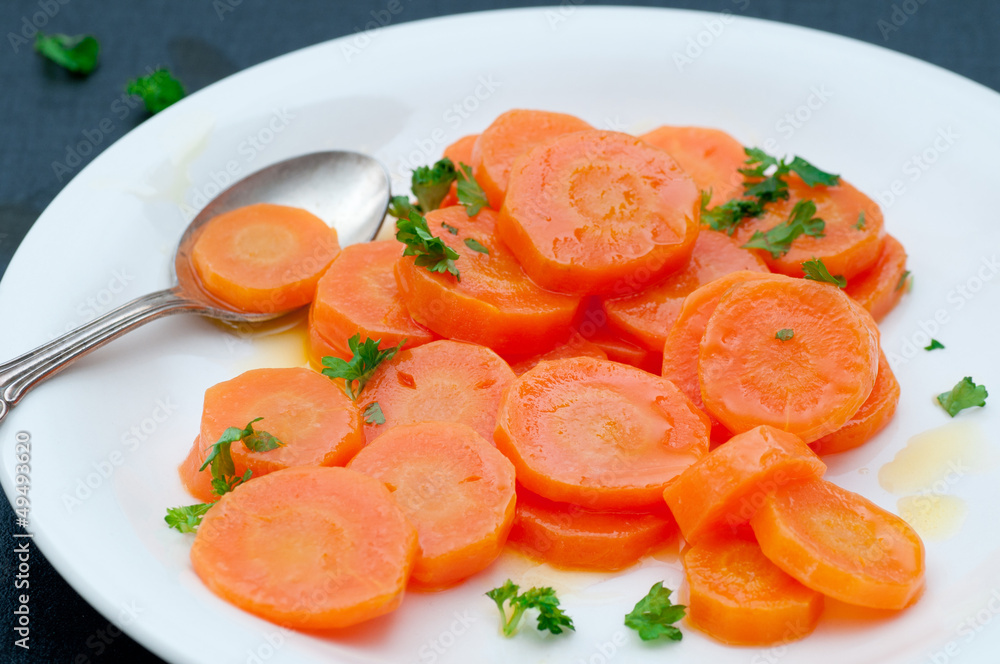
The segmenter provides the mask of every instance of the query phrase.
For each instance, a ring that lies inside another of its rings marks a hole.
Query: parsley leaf
[[[171,508],[167,508],[167,513],[164,519],[169,527],[177,530],[182,533],[191,533],[196,532],[201,523],[203,516],[213,505],[213,503],[204,503],[194,505]]]
[[[775,334],[775,338],[782,341],[788,341],[794,337],[794,333],[793,329],[785,328],[780,330]]]
[[[937,340],[932,338],[929,345],[924,347],[924,350],[931,351],[937,349],[943,349],[946,347],[942,343]]]
[[[484,207],[489,207],[488,201],[484,192],[473,176],[471,167],[461,162],[459,168],[460,172],[457,187],[457,196],[460,203],[465,207],[467,216],[475,216]]]
[[[501,614],[503,624],[502,628],[505,636],[510,637],[517,631],[518,625],[525,611],[532,608],[538,610],[537,629],[557,634],[563,633],[564,629],[575,630],[572,620],[559,606],[559,600],[551,587],[533,587],[523,593],[518,594],[519,587],[508,579],[503,585],[486,593],[496,604]],[[509,616],[504,606],[507,602],[512,610]]]
[[[178,101],[186,95],[185,91],[181,83],[171,75],[167,69],[158,69],[147,76],[138,78],[127,83],[126,94],[139,96],[143,99],[147,111],[152,114],[160,112]]]
[[[965,377],[954,386],[950,391],[939,394],[937,400],[950,416],[954,417],[962,410],[976,406],[983,407],[988,394],[986,388],[981,385],[976,385],[970,377]]]
[[[647,595],[639,600],[632,611],[625,616],[624,624],[628,627],[638,631],[640,638],[644,641],[654,640],[663,637],[676,641],[682,640],[683,635],[681,631],[673,625],[685,616],[686,606],[673,604],[669,599],[673,591],[668,588],[664,588],[662,582],[658,582],[651,587]]]
[[[385,424],[386,421],[380,405],[377,401],[373,401],[363,412],[364,421],[369,424],[374,424],[378,425]]]
[[[773,259],[779,258],[789,251],[794,240],[803,234],[815,237],[823,237],[825,225],[823,220],[815,217],[816,207],[812,200],[801,200],[795,204],[787,220],[764,233],[756,230],[748,243],[741,246],[745,248],[754,248],[767,250],[771,255]]]
[[[464,244],[469,248],[477,252],[489,255],[490,251],[486,247],[476,240],[472,238],[468,238],[464,240]]]
[[[360,339],[360,334],[356,334],[347,341],[352,354],[351,361],[346,361],[337,357],[327,356],[322,358],[323,369],[322,374],[333,379],[341,379],[345,381],[344,390],[348,397],[355,401],[379,365],[384,361],[391,360],[402,347],[406,339],[401,340],[398,345],[383,350],[379,349],[380,340],[373,340],[368,338],[361,344]]]
[[[459,229],[444,222],[441,223],[443,228],[453,235],[458,235]]]
[[[818,185],[827,186],[836,186],[840,184],[840,180],[839,175],[826,172],[819,169],[806,160],[796,156],[788,166],[788,169],[799,176],[808,186],[813,187]]]
[[[415,265],[425,267],[431,272],[452,273],[460,282],[460,273],[454,263],[460,256],[455,250],[445,244],[443,240],[433,235],[430,231],[425,218],[416,212],[412,212],[407,219],[398,219],[396,223],[397,228],[396,239],[406,244],[403,256],[416,255]]]
[[[99,45],[96,39],[90,35],[81,35],[71,36],[63,34],[57,34],[45,35],[39,32],[36,37],[34,48],[41,55],[72,72],[87,76],[96,68],[99,52]]]
[[[268,451],[284,445],[279,439],[264,431],[254,431],[253,423],[264,419],[259,417],[250,421],[245,428],[228,427],[214,444],[210,447],[210,451],[199,471],[204,471],[207,467],[211,466],[213,492],[220,496],[232,490],[240,484],[250,479],[251,473],[249,469],[240,477],[235,475],[235,466],[231,453],[231,444],[242,441],[248,450],[260,452]]]
[[[911,273],[909,270],[905,270],[897,283],[895,290],[898,291],[904,288],[906,285]]]
[[[847,283],[846,279],[842,276],[833,276],[821,259],[814,258],[813,259],[802,263],[805,279],[833,284],[842,289],[846,287]]]
[[[420,211],[425,214],[438,208],[448,192],[452,183],[459,177],[453,162],[446,157],[437,162],[432,166],[422,166],[412,171],[411,188],[418,201]]]
[[[413,213],[419,214],[418,208],[412,204],[408,197],[404,196],[393,196],[390,200],[388,210],[388,214],[398,219],[409,219]]]
[[[865,212],[861,211],[858,218],[857,222],[854,224],[854,228],[858,230],[863,230],[865,227]]]
[[[708,203],[711,199],[712,191],[701,191],[701,221],[713,230],[726,233],[731,236],[741,221],[746,218],[758,217],[763,211],[763,207],[759,202],[749,199],[732,199],[721,205],[709,208]]]

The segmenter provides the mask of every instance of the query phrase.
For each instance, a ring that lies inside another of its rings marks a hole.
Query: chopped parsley
[[[360,334],[356,334],[347,341],[352,354],[350,362],[337,357],[327,356],[322,358],[323,369],[322,373],[332,379],[343,379],[345,392],[350,399],[355,401],[380,364],[385,361],[391,360],[402,347],[406,340],[404,339],[397,345],[384,350],[379,349],[380,340],[374,340],[367,338],[362,344],[360,340]]]
[[[71,36],[63,34],[57,34],[45,35],[39,32],[36,37],[34,48],[38,53],[67,70],[77,74],[88,75],[96,69],[99,53],[99,45],[96,39],[91,35],[81,35]]]
[[[386,421],[380,405],[377,401],[373,401],[363,412],[364,421],[369,424],[374,424],[378,425],[385,424]]]
[[[805,279],[833,284],[842,289],[846,287],[847,283],[846,279],[842,276],[833,276],[821,259],[812,258],[814,259],[802,263]]]
[[[988,392],[984,386],[975,384],[971,377],[965,377],[954,386],[950,391],[942,393],[937,396],[937,401],[951,417],[955,417],[962,410],[973,407],[984,407]]]
[[[642,641],[649,641],[664,638],[675,641],[681,641],[684,634],[673,624],[679,621],[685,616],[686,606],[674,604],[669,600],[673,591],[668,588],[664,588],[662,582],[658,582],[651,587],[647,595],[638,602],[630,613],[625,616],[624,624],[628,627],[637,631]]]
[[[181,83],[165,69],[158,69],[147,76],[138,78],[129,82],[126,87],[127,94],[141,97],[148,112],[152,114],[160,112],[183,98],[186,93]]]
[[[456,181],[458,174],[453,162],[446,156],[431,166],[422,166],[413,170],[411,178],[411,188],[418,201],[419,212],[425,214],[438,208],[450,189],[452,183]]]
[[[527,609],[538,609],[537,627],[539,631],[548,631],[554,634],[561,634],[566,629],[575,630],[572,620],[559,606],[560,602],[552,588],[548,587],[533,587],[523,593],[518,594],[519,586],[508,579],[503,585],[486,593],[496,604],[501,615],[503,635],[509,637],[516,633],[520,621]],[[512,610],[509,615],[504,606],[506,602]]]
[[[794,337],[794,333],[793,329],[788,328],[784,328],[776,332],[775,338],[782,341],[788,341]]]
[[[488,201],[484,192],[473,176],[471,167],[461,162],[459,169],[459,177],[457,187],[457,196],[461,204],[465,207],[467,215],[471,217],[476,215],[484,207],[489,207]]]
[[[415,264],[419,267],[426,267],[430,272],[450,273],[460,282],[460,273],[454,263],[460,256],[457,252],[431,233],[425,218],[414,211],[406,218],[397,219],[396,224],[397,228],[396,239],[405,244],[404,256],[416,255]]]
[[[932,338],[929,345],[924,347],[924,350],[931,351],[937,349],[943,349],[946,347],[942,343],[937,340]]]
[[[182,533],[192,533],[196,532],[202,521],[204,515],[213,505],[213,503],[202,503],[194,505],[171,508],[167,508],[167,513],[164,519],[168,526]]]
[[[816,207],[812,200],[802,200],[796,203],[786,221],[765,232],[757,231],[751,236],[750,241],[743,245],[743,248],[753,248],[767,250],[775,260],[790,251],[792,242],[803,234],[814,237],[823,237],[825,225],[823,220],[815,217]]]
[[[464,244],[469,248],[477,252],[489,255],[489,251],[486,247],[476,240],[472,238],[468,238],[464,240]]]

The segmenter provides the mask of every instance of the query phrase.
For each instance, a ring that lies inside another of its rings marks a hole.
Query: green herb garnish
[[[442,201],[447,194],[452,184],[459,176],[453,163],[449,158],[445,157],[429,167],[423,166],[413,170],[411,178],[411,189],[417,199],[420,211],[424,214],[439,208]]]
[[[476,240],[472,238],[468,238],[463,241],[466,246],[474,251],[488,255],[489,255],[490,251],[486,247]]]
[[[833,284],[842,289],[846,287],[847,283],[846,279],[842,276],[833,276],[821,259],[812,258],[814,259],[802,263],[804,278],[810,280]]]
[[[454,262],[461,257],[455,250],[445,244],[443,240],[433,235],[430,231],[425,218],[416,212],[412,212],[408,218],[398,218],[396,224],[397,228],[396,239],[405,244],[404,256],[416,255],[415,264],[420,267],[425,267],[432,272],[449,273],[453,275],[460,281],[460,274]]]
[[[572,620],[559,606],[560,602],[552,588],[548,587],[534,587],[518,595],[519,587],[508,579],[503,585],[486,593],[496,604],[502,616],[502,628],[504,636],[510,637],[517,631],[518,625],[525,611],[531,608],[538,609],[537,630],[558,634],[563,633],[564,629],[575,630]],[[504,606],[507,602],[512,610],[509,616]]]
[[[149,113],[154,114],[160,112],[178,101],[186,95],[185,91],[181,83],[171,75],[167,69],[159,69],[146,76],[128,82],[125,92],[130,95],[136,95],[142,98]]]
[[[182,533],[191,533],[196,532],[202,521],[203,516],[213,505],[213,503],[203,503],[194,505],[171,508],[167,508],[167,513],[164,519],[169,527],[177,530]]]
[[[398,219],[409,219],[413,213],[419,214],[419,209],[413,205],[408,197],[404,196],[392,196],[388,208],[388,214]]]
[[[865,227],[865,215],[864,211],[860,211],[858,219],[854,226],[854,228],[858,230],[863,230]]]
[[[907,281],[911,275],[911,273],[909,270],[905,270],[898,281],[895,290],[898,291],[902,289],[906,286]]]
[[[655,640],[662,637],[675,641],[681,641],[684,634],[673,624],[679,621],[685,616],[686,606],[673,604],[670,600],[672,589],[664,588],[662,582],[657,582],[651,588],[647,595],[638,602],[630,613],[625,616],[624,624],[631,629],[637,630],[641,639],[647,641]]]
[[[816,212],[816,207],[812,200],[801,200],[795,204],[787,220],[764,233],[757,231],[752,235],[750,241],[743,245],[743,248],[752,248],[763,249],[769,252],[774,260],[779,258],[789,251],[794,240],[803,234],[814,237],[824,237],[825,221],[814,216]]]
[[[950,391],[939,394],[936,398],[940,404],[951,417],[955,417],[962,410],[973,407],[984,407],[988,392],[984,386],[975,384],[971,377],[965,377],[954,386]]]
[[[476,215],[484,207],[489,207],[488,200],[484,192],[473,176],[471,167],[461,162],[459,169],[459,177],[457,185],[457,196],[460,203],[465,207],[467,215],[471,217]]]
[[[794,333],[793,329],[788,328],[784,328],[775,333],[775,338],[782,341],[788,341],[794,337]]]
[[[37,52],[53,62],[72,72],[83,75],[88,75],[96,68],[99,54],[99,45],[96,39],[90,35],[79,35],[71,36],[63,34],[57,34],[45,35],[39,32],[36,37],[34,47]]]
[[[942,343],[937,340],[932,338],[929,345],[924,347],[924,350],[931,351],[937,349],[943,349],[946,347]]]
[[[385,424],[386,421],[380,405],[377,401],[373,401],[363,412],[364,421],[369,424],[374,424],[378,425]]]
[[[350,362],[337,357],[327,356],[322,358],[323,369],[322,373],[332,379],[343,379],[345,392],[350,399],[355,401],[380,364],[385,361],[392,359],[405,343],[406,339],[401,340],[398,345],[384,350],[379,349],[380,340],[374,340],[367,338],[362,344],[360,340],[360,334],[356,334],[347,341],[352,354]]]

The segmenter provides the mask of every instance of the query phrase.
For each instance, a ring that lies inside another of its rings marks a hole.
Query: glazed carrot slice
[[[430,421],[454,422],[468,425],[488,441],[492,440],[501,393],[516,378],[507,363],[491,349],[473,344],[449,340],[441,340],[399,352],[392,360],[381,363],[357,401],[363,413],[373,402],[378,402],[385,418],[385,424],[364,423],[364,436],[369,443],[394,426]]]
[[[760,426],[733,437],[685,470],[665,489],[663,496],[688,543],[696,543],[715,529],[732,528],[748,522],[769,491],[791,481],[822,476],[827,467],[799,437],[768,426]]]
[[[290,628],[316,630],[350,626],[392,611],[400,604],[418,549],[416,532],[381,482],[361,473],[343,468],[301,467],[279,471],[241,486],[226,495],[205,515],[192,545],[191,560],[195,571],[212,592],[242,609],[270,621]]]
[[[648,351],[635,337],[612,328],[609,323],[608,316],[597,297],[588,297],[581,305],[580,313],[574,327],[575,333],[604,352],[609,360],[629,365],[658,375],[662,360],[661,353]]]
[[[806,586],[846,603],[882,609],[902,609],[914,602],[923,589],[925,568],[923,544],[916,532],[904,521],[860,496],[824,480],[817,479],[784,485],[770,495],[751,519],[751,525],[764,554],[780,568]]]
[[[537,147],[518,158],[513,167],[498,224],[499,235],[518,258],[528,275],[543,288],[565,293],[623,295],[622,286],[637,291],[683,267],[691,255],[698,232],[700,209],[698,189],[668,154],[626,134],[594,130],[563,135]]]
[[[516,515],[508,540],[514,548],[528,556],[559,567],[606,571],[619,570],[635,564],[653,548],[670,540],[677,533],[677,527],[668,510],[659,507],[649,511],[603,510],[590,510],[574,504],[553,502],[518,486]]]
[[[744,271],[770,272],[764,262],[753,252],[740,248],[739,244],[724,233],[703,229],[699,234],[689,262],[685,268],[637,294],[624,297],[604,298],[603,306],[613,327],[640,340],[645,347],[655,352],[663,351],[667,334],[677,317],[683,304],[685,297],[699,287],[731,272]]]
[[[702,395],[706,408],[728,429],[737,434],[765,423],[797,435],[808,444],[844,426],[872,393],[878,366],[878,328],[869,314],[834,285],[801,279],[766,279],[737,284],[722,297],[708,321],[700,347],[698,369]],[[783,329],[790,338],[778,338]]]
[[[182,483],[187,491],[198,500],[205,503],[217,501],[219,497],[213,492],[211,484],[212,477],[210,471],[201,472],[200,469],[203,463],[204,453],[203,447],[200,442],[200,435],[196,437],[188,454],[178,469]]]
[[[461,164],[472,165],[472,151],[475,143],[479,136],[478,134],[464,136],[445,148],[443,156],[450,159],[457,169]],[[457,195],[457,182],[451,185],[448,193],[439,206],[442,208],[460,204]]]
[[[684,561],[689,587],[687,620],[689,624],[719,641],[727,644],[761,646],[788,642],[804,637],[813,631],[823,611],[824,599],[822,594],[806,587],[784,572],[767,558],[753,539],[717,534],[700,541],[685,552]]]
[[[882,211],[875,202],[844,180],[838,186],[828,187],[820,185],[811,188],[796,175],[789,175],[787,179],[790,195],[788,199],[768,204],[762,217],[746,220],[738,226],[734,236],[741,244],[748,242],[755,231],[765,232],[786,221],[796,203],[802,200],[812,200],[816,206],[816,217],[823,219],[825,223],[823,238],[803,235],[794,240],[787,254],[774,259],[769,252],[757,250],[772,271],[796,277],[803,277],[802,262],[816,258],[821,259],[833,275],[845,277],[849,281],[856,275],[870,268],[878,258],[884,233]]]
[[[675,321],[668,332],[663,350],[662,376],[672,381],[699,408],[708,414],[713,423],[713,440],[715,431],[722,426],[706,409],[702,397],[698,374],[698,359],[699,347],[709,320],[721,297],[736,285],[748,281],[773,278],[778,279],[786,278],[759,272],[737,271],[716,279],[698,288],[686,297]]]
[[[876,381],[870,395],[851,419],[839,429],[811,443],[812,449],[818,454],[832,454],[857,448],[872,438],[890,422],[895,413],[900,396],[900,386],[892,371],[884,354],[880,351]]]
[[[468,426],[451,422],[427,422],[393,427],[367,446],[349,463],[349,468],[379,479],[386,484],[406,517],[417,529],[420,551],[413,568],[410,584],[425,589],[443,589],[486,568],[498,557],[507,538],[515,514],[515,475],[513,466],[496,448]]]
[[[572,358],[542,363],[518,378],[503,394],[494,437],[498,449],[513,461],[519,481],[528,489],[551,500],[578,504],[593,509],[628,509],[649,507],[660,503],[665,485],[708,451],[708,420],[671,382],[626,365],[589,358]]]
[[[313,321],[313,309],[310,308],[307,326],[309,362],[319,371],[323,370],[322,359],[328,356],[338,357],[349,362],[353,354],[348,348],[344,348],[330,340],[320,333]]]
[[[551,350],[528,358],[513,361],[511,368],[518,377],[535,366],[540,362],[575,357],[591,357],[597,359],[608,360],[607,353],[599,346],[587,340],[578,332],[574,331],[566,342],[559,344]]]
[[[395,263],[402,255],[402,245],[394,240],[356,244],[345,248],[334,260],[319,282],[310,313],[310,323],[322,338],[327,339],[341,351],[336,356],[351,358],[346,340],[358,333],[363,338],[379,339],[381,349],[394,347],[405,340],[404,347],[413,347],[433,340],[435,335],[413,321],[403,303],[393,271]]]
[[[456,206],[431,212],[426,217],[430,229],[441,229],[442,222],[458,229],[458,233],[439,232],[441,239],[460,254],[455,263],[461,274],[460,281],[450,274],[434,273],[416,265],[414,256],[400,258],[394,268],[404,303],[413,319],[442,336],[485,345],[505,355],[528,355],[545,351],[563,338],[579,306],[579,297],[545,291],[530,281],[511,252],[501,243],[495,232],[496,213],[486,208],[473,218],[467,217],[464,207]],[[469,246],[469,240],[477,243],[489,253]]]
[[[317,281],[340,250],[336,232],[317,217],[302,209],[262,203],[239,208],[213,218],[205,225],[193,244],[191,258],[202,285],[209,293],[225,303],[242,311],[264,313],[294,309],[309,303],[313,298]]]
[[[892,236],[887,235],[884,239],[880,253],[874,265],[848,282],[845,292],[857,301],[872,314],[876,321],[881,321],[898,303],[905,291],[905,280],[907,255],[901,243]]]
[[[544,111],[515,109],[499,115],[474,143],[470,161],[475,179],[485,193],[492,209],[500,209],[505,195],[512,166],[516,158],[543,142],[566,133],[592,129],[591,125],[571,115]]]
[[[692,179],[699,190],[712,192],[710,206],[719,205],[742,194],[742,185],[744,178],[739,169],[745,167],[746,154],[742,145],[726,132],[716,129],[698,127],[662,126],[639,137],[643,142],[668,152]]]
[[[345,464],[364,444],[360,411],[331,380],[307,368],[252,369],[206,390],[200,432],[202,463],[210,446],[231,426],[242,427],[257,417],[263,418],[255,427],[276,436],[284,445],[266,452],[253,452],[240,442],[230,446],[237,476],[251,469],[255,478],[287,467],[308,465],[336,466]]]

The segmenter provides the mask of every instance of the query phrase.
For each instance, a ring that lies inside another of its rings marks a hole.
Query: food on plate
[[[203,503],[168,509],[167,525],[194,534],[193,568],[213,592],[245,610],[285,626],[308,630],[350,626],[398,607],[405,587],[432,593],[480,576],[506,547],[559,568],[609,572],[625,569],[682,538],[687,607],[671,601],[672,590],[657,582],[624,618],[641,640],[681,640],[680,620],[722,643],[761,646],[803,638],[815,629],[827,597],[867,607],[900,610],[917,601],[924,584],[924,547],[912,527],[864,498],[822,479],[826,466],[818,455],[854,450],[883,430],[894,416],[901,389],[880,347],[879,325],[907,291],[906,252],[885,228],[877,204],[843,180],[801,158],[777,158],[715,129],[664,126],[639,137],[594,128],[572,115],[515,109],[447,147],[443,160],[413,170],[410,195],[393,196],[388,212],[397,219],[395,239],[338,248],[335,233],[305,211],[266,205],[244,208],[210,220],[191,257],[207,288],[233,305],[282,310],[307,303],[311,368],[256,369],[207,389],[200,430],[180,470],[184,486]],[[562,635],[575,628],[552,587],[521,588],[510,580],[485,594],[496,602],[507,637],[530,611],[540,630]],[[950,415],[985,402],[986,390],[968,377],[938,399]]]
[[[210,294],[226,304],[245,312],[258,313],[272,313],[292,310],[312,301],[318,280],[340,250],[336,231],[319,218],[302,209],[272,204],[260,203],[236,209],[214,217],[201,228],[191,247],[191,260],[201,284]]]

